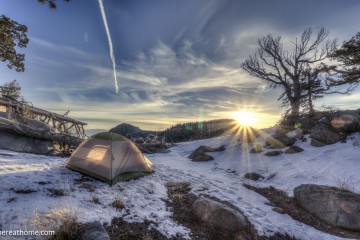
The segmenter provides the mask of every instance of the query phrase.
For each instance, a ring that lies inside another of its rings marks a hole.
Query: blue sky
[[[103,0],[104,7],[113,44],[117,76],[120,92],[115,93],[112,65],[109,55],[109,45],[97,0],[72,0],[69,4],[58,0],[58,10],[52,10],[34,0],[5,0],[0,2],[1,13],[19,22],[28,26],[30,43],[26,49],[22,50],[26,55],[26,70],[22,74],[8,69],[4,63],[0,65],[0,84],[16,79],[19,81],[23,89],[23,95],[36,106],[60,113],[71,110],[69,116],[88,122],[88,129],[108,129],[124,121],[148,129],[162,129],[178,122],[232,117],[233,112],[243,109],[256,112],[259,117],[259,123],[261,127],[274,124],[281,114],[280,103],[276,100],[279,94],[278,90],[270,90],[260,81],[250,76],[241,69],[240,65],[248,56],[256,51],[257,39],[268,34],[281,35],[286,45],[299,36],[306,27],[311,27],[316,31],[323,27],[330,31],[330,37],[336,38],[341,42],[349,39],[360,31],[360,1],[354,0],[334,1],[336,0],[301,1],[275,0],[271,1],[213,0],[147,0],[117,1]],[[336,106],[340,108],[359,108],[360,88],[351,96],[333,96],[317,101],[318,107],[323,104]]]

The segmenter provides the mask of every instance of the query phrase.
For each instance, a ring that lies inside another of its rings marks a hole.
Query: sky
[[[70,110],[69,116],[88,123],[87,130],[100,129],[108,129],[125,122],[147,129],[160,130],[180,122],[216,119],[221,118],[234,118],[234,112],[242,110],[256,112],[259,127],[267,127],[275,124],[283,111],[277,99],[280,94],[279,90],[268,88],[266,84],[246,73],[241,67],[241,63],[257,51],[257,39],[270,34],[282,37],[285,46],[289,46],[308,27],[312,27],[315,33],[323,26],[330,32],[330,38],[337,38],[339,43],[350,38],[360,31],[360,0],[306,0],[302,1],[276,0],[271,1],[247,0],[103,0],[103,16],[98,0],[73,0],[69,3],[57,0],[58,9],[54,10],[33,0],[2,0],[0,4],[0,13],[28,27],[28,36],[30,41],[26,49],[20,51],[26,54],[25,71],[20,73],[7,69],[5,62],[0,64],[0,84],[16,79],[22,87],[23,96],[35,106],[60,113]],[[316,101],[316,107],[324,105],[340,108],[359,109],[360,87],[351,96],[335,95]],[[114,63],[110,58],[108,33],[111,38]],[[113,68],[115,69],[119,90],[116,94]],[[106,18],[108,35],[104,24]]]

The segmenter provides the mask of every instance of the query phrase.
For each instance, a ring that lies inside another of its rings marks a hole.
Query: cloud
[[[94,56],[87,52],[78,48],[48,41],[34,36],[30,36],[30,44],[34,44],[37,47],[55,52],[58,54],[66,55],[67,56],[80,58],[84,59],[88,59]]]

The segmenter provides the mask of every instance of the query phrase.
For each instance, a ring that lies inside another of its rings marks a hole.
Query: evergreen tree
[[[20,100],[22,98],[21,95],[21,88],[19,84],[16,80],[14,80],[6,84],[0,85],[0,92],[2,96],[7,96],[12,98],[16,100]]]
[[[14,69],[19,72],[23,72],[25,70],[24,63],[25,58],[25,54],[21,54],[17,52],[16,47],[25,48],[29,41],[26,34],[27,30],[28,30],[26,26],[19,23],[3,15],[0,18],[0,60],[3,62],[8,62],[7,66],[11,69],[15,68]]]

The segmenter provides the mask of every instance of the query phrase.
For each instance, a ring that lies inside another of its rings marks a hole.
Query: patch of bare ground
[[[141,223],[130,223],[125,221],[121,218],[114,218],[110,226],[105,226],[105,228],[108,233],[111,240],[167,240],[167,238],[154,228],[149,228],[149,225],[154,223],[149,221],[145,221]]]
[[[324,232],[341,237],[348,238],[356,239],[360,239],[360,232],[351,231],[337,227],[331,225],[322,220],[303,209],[302,209],[294,198],[288,197],[286,193],[271,186],[267,188],[259,188],[246,184],[242,184],[247,188],[258,193],[263,196],[267,198],[274,206],[274,211],[280,211],[287,214],[296,220],[305,224],[313,227],[323,232]]]
[[[169,200],[167,203],[168,206],[172,208],[174,220],[178,222],[191,230],[191,239],[202,240],[232,240],[230,239],[239,240],[296,240],[296,239],[286,234],[277,233],[271,237],[259,236],[257,232],[253,226],[249,222],[249,227],[245,229],[240,233],[234,234],[222,229],[216,229],[208,227],[201,223],[195,216],[192,210],[192,204],[198,197],[190,192],[191,188],[190,183],[186,182],[168,182],[166,184]],[[229,203],[215,198],[214,197],[206,196],[230,206],[236,208]]]

